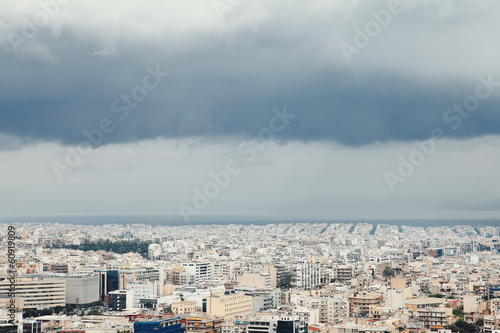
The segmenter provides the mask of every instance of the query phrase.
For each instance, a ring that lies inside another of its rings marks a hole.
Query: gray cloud
[[[242,5],[228,22],[220,22],[211,8],[204,8],[193,20],[203,15],[199,26],[186,27],[174,22],[153,33],[138,22],[155,8],[139,8],[134,21],[118,14],[116,20],[85,28],[70,19],[78,9],[68,5],[48,28],[42,30],[15,54],[4,37],[0,51],[3,74],[0,78],[0,133],[20,137],[24,140],[43,140],[74,144],[84,139],[82,130],[96,128],[102,118],[111,118],[117,129],[105,137],[104,144],[127,142],[159,137],[173,138],[254,135],[269,122],[272,108],[286,108],[298,118],[280,135],[281,140],[318,141],[334,141],[353,146],[394,140],[403,141],[428,138],[435,127],[445,128],[448,137],[467,138],[500,133],[500,100],[498,92],[480,105],[479,109],[456,130],[442,120],[445,110],[474,92],[478,76],[492,74],[500,82],[496,60],[500,46],[492,42],[499,30],[495,18],[467,3],[449,7],[449,3],[434,15],[435,9],[421,5],[410,6],[350,64],[345,61],[338,46],[340,40],[352,43],[354,26],[363,26],[373,9],[379,10],[385,6],[343,4],[338,8],[321,2],[293,7],[283,0],[279,6],[260,3]],[[147,66],[157,66],[171,74],[123,121],[111,109],[112,102],[142,82]],[[460,33],[462,45],[458,44],[455,30]],[[478,51],[484,61],[476,62]]]

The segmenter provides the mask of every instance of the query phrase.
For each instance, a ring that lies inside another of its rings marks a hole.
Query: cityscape
[[[0,333],[500,333],[500,0],[16,0],[0,0]]]
[[[0,306],[8,310],[12,298],[15,320],[23,323],[24,330],[47,332],[137,332],[152,330],[232,333],[281,332],[304,332],[313,331],[337,333],[460,332],[497,332],[500,324],[500,227],[462,225],[435,227],[361,223],[299,223],[256,225],[191,225],[177,226],[129,224],[83,225],[52,223],[20,223],[15,225],[15,286],[14,295],[9,295],[11,269],[3,264],[0,273]],[[2,327],[8,327],[9,311],[2,310]],[[5,240],[11,233],[3,226],[0,236]],[[8,251],[3,241],[1,251]]]

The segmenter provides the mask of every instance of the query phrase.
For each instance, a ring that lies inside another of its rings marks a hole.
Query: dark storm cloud
[[[284,140],[331,140],[354,146],[380,141],[399,140],[404,141],[428,138],[436,127],[445,128],[447,136],[464,138],[500,133],[500,101],[496,96],[481,102],[480,108],[455,131],[443,119],[444,111],[473,93],[479,81],[469,78],[434,77],[430,79],[419,77],[417,72],[392,70],[388,68],[363,67],[317,57],[318,49],[326,43],[312,31],[288,32],[281,23],[264,24],[257,32],[244,31],[230,37],[199,35],[184,48],[148,42],[117,42],[115,55],[104,57],[96,55],[98,44],[77,38],[70,33],[55,37],[43,31],[36,37],[38,42],[48,45],[53,58],[49,61],[32,57],[23,57],[4,48],[0,53],[2,68],[0,100],[0,132],[30,140],[53,140],[71,145],[85,139],[81,131],[97,128],[101,119],[110,117],[117,129],[105,137],[104,143],[118,143],[158,137],[172,138],[198,136],[240,135],[252,136],[268,124],[272,109],[287,107],[288,112],[298,116],[279,137]],[[112,102],[143,82],[147,67],[154,68],[158,66],[170,75],[122,121],[111,109]],[[397,60],[399,55],[388,51],[388,60]],[[389,41],[387,46],[399,50]],[[332,48],[339,52],[335,42]]]

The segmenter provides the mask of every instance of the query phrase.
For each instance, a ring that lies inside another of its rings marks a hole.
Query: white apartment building
[[[133,308],[140,308],[140,298],[152,298],[156,296],[154,285],[152,282],[146,281],[137,281],[128,283],[126,289],[131,291],[131,296],[132,300],[131,303]]]
[[[183,276],[186,283],[187,284],[198,284],[198,283],[210,280],[213,278],[213,271],[211,262],[191,262],[189,263],[184,263],[182,266],[184,270],[185,274],[181,274],[181,284],[182,284]],[[186,281],[189,276],[189,281]]]
[[[316,289],[320,287],[321,283],[321,272],[320,265],[316,263],[308,262],[304,262],[297,264],[296,275],[296,280],[297,288],[301,289],[306,290]]]
[[[400,310],[405,308],[405,296],[404,292],[400,290],[389,289],[385,292],[384,299],[384,306],[391,309],[396,310]]]

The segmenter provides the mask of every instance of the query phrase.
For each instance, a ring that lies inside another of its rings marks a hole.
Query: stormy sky
[[[193,219],[219,215],[241,215],[306,219],[461,218],[500,218],[499,176],[500,88],[500,5],[488,0],[471,1],[372,1],[368,0],[314,1],[207,0],[193,1],[117,1],[41,0],[36,3],[0,1],[0,191],[0,215],[161,214]],[[213,179],[222,169],[230,175],[227,183]],[[236,162],[234,175],[226,171],[229,162]]]

